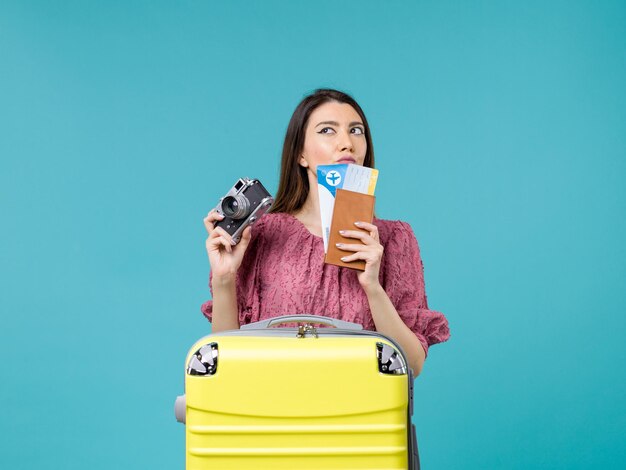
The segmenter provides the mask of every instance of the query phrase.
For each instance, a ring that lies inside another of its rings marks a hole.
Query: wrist
[[[212,276],[211,284],[213,289],[228,289],[234,287],[236,283],[236,274],[224,274]]]
[[[363,284],[362,287],[365,292],[365,293],[368,298],[378,296],[382,294],[386,294],[383,288],[380,283],[380,282],[377,281],[370,284]]]

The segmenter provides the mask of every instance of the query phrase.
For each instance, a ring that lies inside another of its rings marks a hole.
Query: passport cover
[[[325,254],[328,250],[329,236],[335,198],[336,189],[341,189],[373,195],[374,193],[378,176],[378,170],[354,164],[330,164],[330,165],[317,165],[317,178],[318,182],[317,186],[318,192],[324,249]]]
[[[353,244],[363,244],[359,239],[347,238],[339,234],[339,230],[362,230],[353,224],[358,221],[373,223],[375,196],[341,189],[336,189],[336,193],[329,238],[328,250],[325,257],[325,263],[365,271],[365,261],[361,260],[356,260],[348,263],[341,261],[341,257],[349,256],[356,252],[340,250],[336,247],[336,243]]]

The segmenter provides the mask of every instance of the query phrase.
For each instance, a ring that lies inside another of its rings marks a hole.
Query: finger
[[[209,252],[215,251],[219,251],[223,248],[225,251],[231,253],[232,247],[228,241],[221,237],[216,237],[214,238],[208,238],[206,245]]]
[[[251,226],[249,226],[244,229],[239,243],[238,248],[245,251],[250,241],[251,237]]]
[[[222,227],[217,227],[213,230],[217,237],[218,236],[224,237],[230,244],[234,246],[236,244],[232,239],[231,235],[226,232]]]
[[[231,253],[232,253],[232,246],[231,241],[230,241],[223,237],[219,237],[218,240],[220,240],[222,246],[225,248],[226,252]]]
[[[219,250],[222,246],[228,253],[232,253],[232,245],[228,240],[223,237],[219,236],[213,236],[213,233],[207,240],[206,244],[209,251]]]
[[[362,252],[353,253],[353,254],[342,257],[341,256],[341,261],[346,262],[350,262],[358,260],[370,261],[370,257],[365,253],[361,251]]]
[[[379,235],[378,228],[377,226],[371,223],[364,222],[360,221],[358,221],[354,224],[358,227],[367,230],[374,239],[378,240]]]
[[[360,244],[351,244],[337,243],[336,246],[339,249],[345,251],[351,251],[356,252],[361,251],[368,248],[368,245]]]
[[[343,237],[350,238],[354,238],[362,240],[366,244],[370,244],[376,241],[370,234],[364,231],[358,230],[340,230],[339,232]]]
[[[205,228],[209,234],[213,231],[215,222],[223,219],[224,217],[223,215],[218,212],[214,209],[212,209],[203,220],[205,227]]]
[[[212,208],[207,215],[207,217],[209,217],[213,219],[222,218],[225,216],[215,208]]]

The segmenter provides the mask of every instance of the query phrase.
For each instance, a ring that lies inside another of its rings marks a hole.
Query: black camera
[[[221,220],[215,222],[214,226],[223,228],[231,237],[235,243],[238,243],[245,228],[250,225],[254,224],[270,207],[274,200],[270,193],[264,187],[259,180],[246,178],[241,178],[235,184],[220,201],[215,210],[225,217]]]

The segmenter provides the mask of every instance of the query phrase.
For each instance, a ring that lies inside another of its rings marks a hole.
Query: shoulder
[[[285,213],[266,213],[260,218],[252,228],[252,236],[253,240],[264,241],[268,241],[276,237],[283,238],[295,229],[294,220],[297,220],[292,216]]]
[[[395,242],[405,242],[415,238],[414,232],[409,223],[398,220],[388,220],[375,218],[373,223],[378,227],[379,235],[381,243],[384,247],[389,243],[395,244]]]
[[[259,230],[257,231],[270,229],[274,227],[283,225],[286,223],[286,219],[289,217],[288,214],[282,213],[266,213],[260,218],[254,226],[254,230],[255,229]]]

